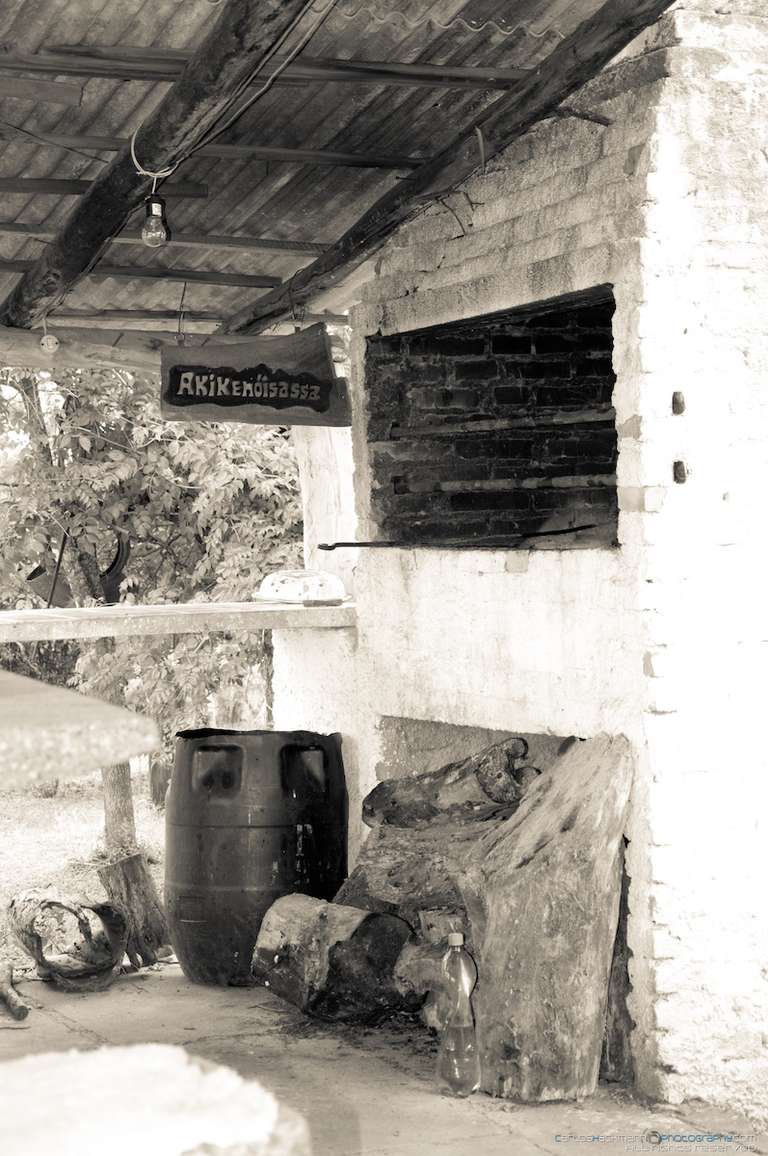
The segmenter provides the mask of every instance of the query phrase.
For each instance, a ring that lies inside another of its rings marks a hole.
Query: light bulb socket
[[[153,218],[160,218],[165,225],[165,200],[156,193],[152,193],[145,199],[145,212],[147,220]]]

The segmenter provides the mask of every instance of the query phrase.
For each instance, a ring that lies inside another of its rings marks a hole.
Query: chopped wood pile
[[[614,1075],[621,1066],[629,1029],[620,966],[627,954],[614,963],[622,879],[623,835],[633,767],[625,738],[602,736],[585,741],[565,740],[551,766],[542,771],[528,763],[526,741],[515,737],[438,771],[382,782],[364,801],[363,818],[373,828],[356,867],[330,905],[296,895],[279,900],[266,915],[256,946],[253,969],[257,977],[310,1013],[332,1019],[375,1019],[384,1009],[421,1008],[429,1026],[442,1027],[442,954],[448,930],[462,930],[478,968],[479,980],[474,999],[484,1091],[531,1102],[585,1097],[596,1089],[603,1049],[612,965],[611,1054]]]

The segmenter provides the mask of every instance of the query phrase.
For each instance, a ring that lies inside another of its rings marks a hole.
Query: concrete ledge
[[[125,605],[64,609],[45,609],[0,612],[0,642],[21,642],[110,637],[144,636],[222,631],[257,631],[277,629],[336,629],[355,626],[356,610],[353,604],[337,606],[307,606],[273,602],[233,603],[216,602],[167,605]]]

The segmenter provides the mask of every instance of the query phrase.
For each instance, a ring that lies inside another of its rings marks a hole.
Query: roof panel
[[[601,4],[599,0],[338,0],[302,55],[310,57],[532,68]],[[427,158],[443,147],[498,93],[440,88],[375,86],[328,81],[276,86],[258,100],[226,134],[228,140],[277,146],[384,152]],[[338,238],[397,178],[397,172],[243,160],[226,160],[195,155],[178,170],[178,177],[208,185],[206,200],[172,200],[167,208],[173,230],[224,233],[330,242]],[[181,49],[193,47],[206,35],[221,9],[204,0],[5,0],[0,15],[0,39],[5,51],[34,52],[55,44]],[[167,83],[84,78],[82,106],[74,108],[7,98],[0,100],[0,127],[14,126],[42,136],[52,133],[130,136],[167,92]],[[170,248],[158,254],[139,245],[111,247],[108,262],[264,273],[285,278],[312,259],[309,255],[281,252]],[[107,152],[86,156],[20,139],[0,141],[0,176],[95,177],[113,154]],[[69,294],[65,308],[167,308],[179,304],[181,284],[87,277]],[[74,203],[72,197],[1,193],[0,219],[60,227]],[[189,284],[184,306],[232,314],[258,290]],[[41,241],[0,234],[0,257],[34,258],[41,252]],[[0,273],[0,292],[5,297],[19,275]]]

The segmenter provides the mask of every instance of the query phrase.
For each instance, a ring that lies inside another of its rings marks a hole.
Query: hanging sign
[[[349,405],[345,379],[334,376],[330,345],[323,323],[318,323],[298,333],[285,336],[264,337],[194,346],[164,346],[161,355],[161,413],[166,420],[187,421],[240,422],[255,424],[350,426]]]

